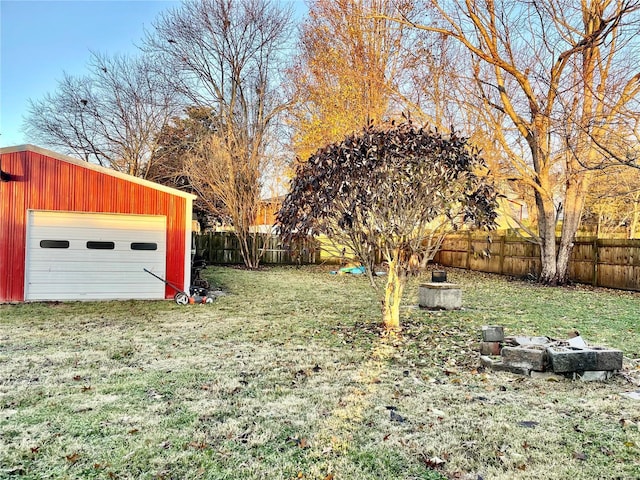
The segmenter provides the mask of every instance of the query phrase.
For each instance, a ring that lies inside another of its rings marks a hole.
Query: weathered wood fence
[[[314,242],[310,240],[304,243],[295,245],[291,248],[283,245],[279,236],[261,233],[256,235],[258,243],[258,248],[265,248],[261,263],[282,265],[297,264],[313,264],[319,262],[319,253]],[[217,232],[196,235],[196,254],[206,260],[208,264],[229,265],[243,264],[238,238],[231,232]]]
[[[540,271],[539,246],[519,237],[511,237],[503,235],[469,233],[460,235],[451,235],[446,238],[440,251],[436,255],[433,261],[442,265],[513,276],[525,276],[530,275],[537,277]],[[570,279],[574,282],[612,288],[640,291],[640,240],[600,239],[579,239],[575,241],[570,263]]]
[[[468,233],[448,236],[444,241],[441,249],[434,258],[434,262],[442,265],[491,273],[521,277],[530,275],[537,278],[540,271],[539,246],[520,237],[492,234]],[[578,239],[575,244],[570,262],[570,279],[574,282],[619,289],[640,291],[640,240],[608,239]],[[317,242],[310,240],[306,243],[288,249],[276,235],[258,234],[259,247],[267,245],[261,263],[282,265],[295,264],[315,264],[321,262],[321,248]],[[237,238],[231,232],[217,232],[198,235],[196,239],[196,252],[211,264],[231,265],[243,263]]]

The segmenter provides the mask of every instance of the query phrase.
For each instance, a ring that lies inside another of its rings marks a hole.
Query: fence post
[[[467,233],[467,239],[466,268],[467,270],[471,270],[471,255],[472,239],[472,235],[470,230],[468,230]]]
[[[500,237],[500,251],[499,268],[500,274],[503,275],[504,273],[504,268],[505,250],[506,238],[506,234],[501,236]]]
[[[594,254],[593,255],[593,275],[592,286],[598,286],[598,274],[599,252],[599,244],[597,236],[593,241]]]

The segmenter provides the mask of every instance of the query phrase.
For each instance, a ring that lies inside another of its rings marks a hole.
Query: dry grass
[[[619,394],[637,388],[628,379],[638,379],[640,350],[639,295],[586,288],[552,289],[496,277],[453,271],[449,275],[464,286],[464,310],[456,312],[426,312],[413,307],[417,297],[417,280],[408,287],[402,335],[388,336],[378,326],[379,312],[364,278],[331,276],[326,269],[311,267],[301,269],[277,268],[254,272],[232,269],[207,269],[206,274],[230,293],[213,304],[180,307],[170,302],[124,302],[0,305],[0,478],[58,478],[363,479],[435,479],[443,477],[469,479],[632,479],[640,477],[640,404]],[[473,347],[482,324],[504,324],[508,332],[561,337],[575,327],[590,341],[624,349],[628,378],[617,377],[605,383],[551,382],[480,370]]]

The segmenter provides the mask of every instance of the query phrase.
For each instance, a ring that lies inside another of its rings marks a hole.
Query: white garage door
[[[165,284],[144,271],[143,267],[165,279],[166,239],[166,218],[162,216],[133,215],[40,211],[28,211],[25,283],[25,300],[86,300],[109,299],[164,299]]]

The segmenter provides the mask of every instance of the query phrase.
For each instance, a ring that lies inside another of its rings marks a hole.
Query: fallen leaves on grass
[[[75,464],[80,458],[80,456],[78,452],[74,452],[74,453],[65,456],[67,462],[68,462],[71,464]]]
[[[310,445],[306,437],[301,438],[295,437],[290,437],[285,441],[290,444],[294,445],[302,449],[305,449],[310,447]]]
[[[574,460],[585,461],[587,460],[587,455],[583,452],[574,452],[573,455]]]
[[[203,450],[207,449],[209,445],[207,443],[200,441],[193,441],[188,443],[188,447],[192,448],[196,450]]]

